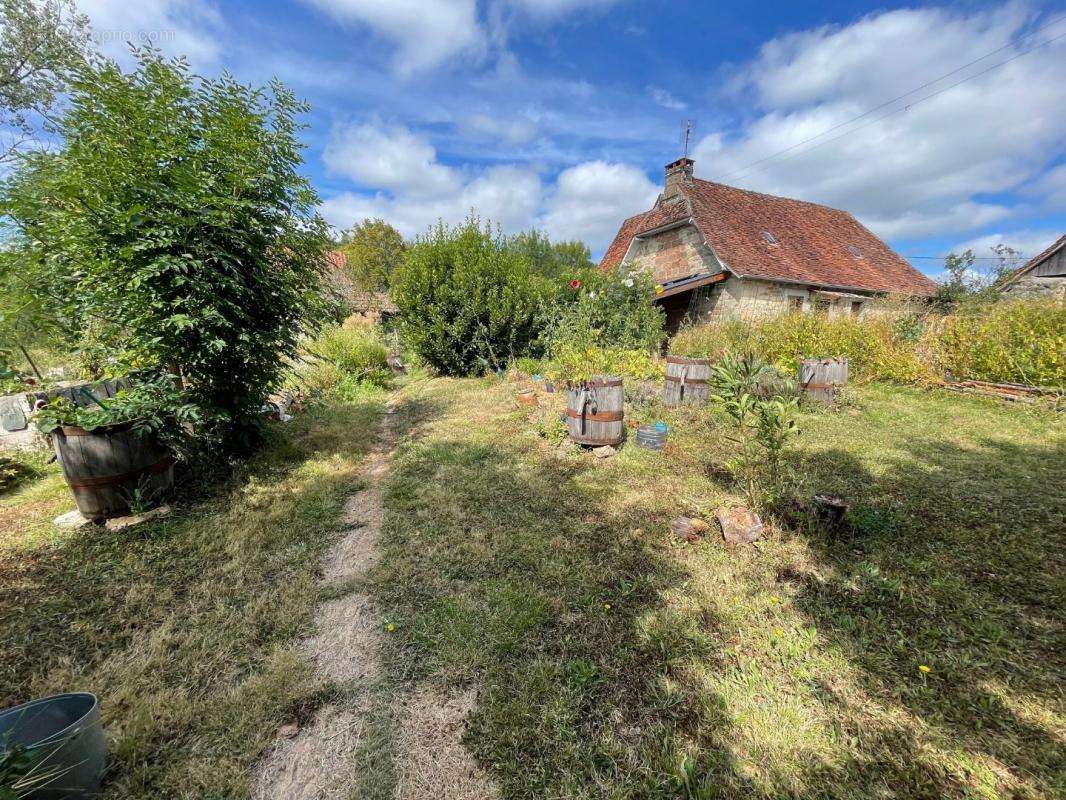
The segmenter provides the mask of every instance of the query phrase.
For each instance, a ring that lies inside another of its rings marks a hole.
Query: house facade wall
[[[703,243],[702,238],[693,225],[685,225],[642,239],[634,239],[625,262],[636,270],[649,271],[658,285],[684,278],[699,272],[718,271],[717,261]]]
[[[778,315],[791,311],[806,313],[823,311],[830,317],[864,315],[869,301],[850,298],[825,298],[819,295],[816,288],[764,280],[746,279],[731,275],[728,279],[699,292],[691,305],[689,316],[690,321],[700,323],[729,318],[742,318],[751,319]],[[861,303],[856,311],[853,306],[855,302]]]

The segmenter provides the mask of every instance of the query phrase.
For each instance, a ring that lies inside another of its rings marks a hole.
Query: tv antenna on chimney
[[[682,120],[681,131],[681,142],[683,150],[683,158],[689,158],[692,135],[695,123],[694,119]]]

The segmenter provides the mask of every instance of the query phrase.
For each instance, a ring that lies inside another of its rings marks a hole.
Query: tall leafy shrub
[[[278,82],[263,90],[243,85],[228,76],[215,80],[193,76],[184,60],[168,61],[153,51],[138,51],[138,70],[125,74],[115,63],[104,61],[82,68],[71,82],[69,108],[57,124],[63,146],[56,152],[37,152],[26,157],[0,198],[21,261],[34,274],[34,289],[109,349],[118,368],[152,368],[180,375],[193,399],[234,445],[282,374],[283,357],[294,353],[301,332],[325,311],[320,285],[328,229],[315,210],[319,200],[308,181],[297,172],[301,159],[296,116],[308,109]]]
[[[546,280],[532,273],[528,260],[509,246],[505,238],[473,216],[460,226],[451,227],[441,223],[417,240],[393,277],[392,296],[398,309],[400,329],[411,348],[434,369],[446,375],[474,374],[504,366],[513,358],[535,353],[549,290]]]

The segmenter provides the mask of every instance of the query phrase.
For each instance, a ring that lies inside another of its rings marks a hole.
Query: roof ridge
[[[822,203],[801,199],[782,196],[734,186],[710,180],[693,177],[693,183],[700,183],[735,191],[750,195],[798,204],[813,206],[852,216],[850,212],[839,208]]]

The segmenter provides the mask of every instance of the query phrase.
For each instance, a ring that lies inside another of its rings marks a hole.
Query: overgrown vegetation
[[[298,395],[319,399],[332,396],[346,398],[356,397],[365,386],[386,388],[392,375],[387,362],[389,351],[378,327],[352,318],[341,325],[327,326],[314,339],[304,343],[299,362],[286,378],[286,387]]]
[[[74,346],[100,350],[106,358],[98,366],[109,375],[139,368],[169,373],[183,380],[189,399],[228,445],[242,445],[265,397],[280,381],[285,357],[294,354],[301,333],[328,309],[320,281],[327,241],[325,223],[316,215],[317,195],[296,169],[301,162],[295,117],[307,109],[277,82],[267,90],[244,86],[228,76],[217,79],[194,77],[185,62],[164,60],[157,52],[137,51],[138,69],[127,74],[108,60],[80,66],[69,83],[69,105],[55,127],[63,142],[60,150],[27,153],[0,196],[0,211],[7,216],[15,253],[4,260],[9,274],[21,281],[26,295],[41,299]]]
[[[1031,300],[972,303],[949,316],[927,313],[913,307],[891,308],[883,312],[871,311],[861,319],[843,316],[789,314],[757,320],[730,320],[683,330],[671,343],[671,352],[680,355],[717,358],[727,351],[752,352],[791,372],[800,357],[847,356],[853,377],[861,381],[886,380],[901,383],[929,383],[950,372],[956,379],[974,379],[1054,386],[1066,385],[1066,306],[1058,300]]]

